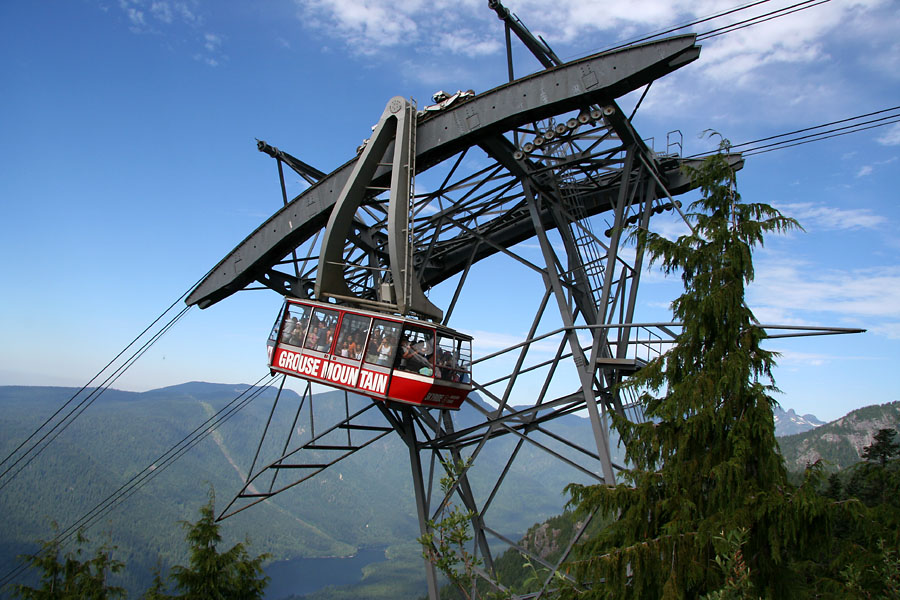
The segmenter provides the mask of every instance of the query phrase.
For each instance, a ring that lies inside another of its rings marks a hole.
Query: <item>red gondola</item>
[[[285,305],[274,326],[268,342],[269,367],[273,371],[356,392],[376,399],[389,400],[431,407],[457,409],[471,390],[471,337],[439,325],[342,306],[297,299],[286,298]]]

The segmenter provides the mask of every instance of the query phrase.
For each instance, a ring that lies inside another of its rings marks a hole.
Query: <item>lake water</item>
[[[355,556],[343,558],[303,558],[274,562],[264,570],[271,579],[265,593],[265,600],[280,600],[293,594],[298,595],[310,593],[330,585],[346,585],[359,582],[362,578],[362,569],[368,564],[385,560],[384,552],[386,545],[361,549]]]

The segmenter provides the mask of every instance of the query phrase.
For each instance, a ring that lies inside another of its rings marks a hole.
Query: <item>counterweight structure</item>
[[[431,523],[452,500],[471,512],[478,575],[501,590],[492,565],[501,545],[519,549],[534,563],[555,572],[590,521],[583,523],[556,565],[520,546],[492,524],[492,508],[518,458],[538,452],[584,481],[615,483],[618,466],[613,458],[606,414],[611,411],[639,420],[642,408],[631,398],[620,396],[613,387],[670,344],[677,333],[666,325],[633,322],[644,253],[623,243],[629,226],[648,227],[652,214],[681,209],[676,197],[692,188],[681,167],[692,162],[673,154],[658,154],[646,145],[616,100],[699,58],[694,35],[676,36],[563,63],[498,3],[490,3],[504,22],[537,56],[546,69],[468,98],[420,112],[405,98],[391,98],[371,137],[355,157],[331,173],[323,173],[262,141],[258,147],[311,182],[225,257],[192,292],[186,302],[206,308],[246,288],[261,285],[285,296],[333,301],[429,319],[466,331],[465,323],[453,321],[455,307],[476,294],[486,309],[501,313],[510,301],[535,310],[522,338],[495,352],[481,352],[475,335],[474,393],[458,412],[374,400],[353,411],[348,401],[342,420],[316,427],[311,394],[303,397],[278,459],[251,467],[246,484],[223,513],[223,518],[301,483],[395,431],[407,445],[420,532],[429,533]],[[506,289],[466,286],[480,266],[500,263],[533,275],[540,291],[532,297]],[[471,477],[483,452],[501,441],[508,450],[503,467],[491,475],[491,484],[474,486]],[[554,420],[575,413],[588,415],[591,430],[584,444],[553,431]],[[435,485],[447,463],[466,464],[446,496]],[[425,562],[429,599],[439,598],[438,580],[432,564]],[[425,294],[440,287],[447,290],[448,306],[438,307]],[[416,194],[413,177],[429,177],[429,191]],[[302,436],[295,430],[305,410],[312,426]],[[554,585],[550,574],[541,591],[528,597],[539,597]],[[742,161],[737,154],[729,158],[737,169]]]

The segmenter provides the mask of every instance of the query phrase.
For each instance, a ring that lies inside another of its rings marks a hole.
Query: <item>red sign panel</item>
[[[337,360],[332,360],[321,355],[306,354],[302,350],[298,352],[278,345],[271,354],[271,367],[276,370],[329,385],[359,392],[364,395],[381,399],[389,399],[409,403],[444,408],[458,409],[468,393],[468,389],[436,384],[432,378],[398,371],[393,374],[378,371]]]

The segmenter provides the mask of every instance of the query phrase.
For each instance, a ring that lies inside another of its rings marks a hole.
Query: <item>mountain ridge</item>
[[[831,471],[846,468],[862,460],[861,455],[862,450],[873,442],[873,436],[879,429],[888,428],[897,429],[900,422],[900,400],[883,404],[866,406],[852,411],[840,418],[809,431],[777,438],[788,469],[796,471],[804,470],[807,465],[821,460],[826,470]]]

